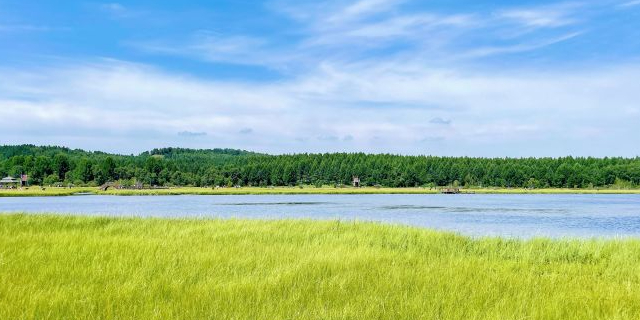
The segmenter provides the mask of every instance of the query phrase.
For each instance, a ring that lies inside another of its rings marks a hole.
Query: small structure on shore
[[[142,182],[137,181],[132,185],[125,185],[119,182],[107,182],[98,188],[102,191],[107,191],[110,187],[111,189],[126,190],[140,190],[145,189],[145,188]]]
[[[110,188],[115,189],[121,189],[121,185],[117,183],[113,182],[107,182],[99,187],[100,190],[102,191],[106,191]]]
[[[352,180],[353,187],[357,187],[356,188],[360,187],[360,180],[358,176],[353,176],[353,182]]]
[[[447,188],[441,189],[441,193],[444,194],[459,194],[460,192],[460,188],[456,187],[451,187]]]
[[[21,180],[8,176],[9,177],[2,178],[0,181],[0,188],[15,188],[22,184]]]

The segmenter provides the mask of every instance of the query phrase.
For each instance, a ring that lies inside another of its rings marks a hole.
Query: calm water
[[[286,218],[358,220],[410,225],[452,231],[474,236],[492,236],[527,237],[540,236],[563,237],[640,237],[640,195],[283,195],[219,196],[89,196],[53,197],[0,198],[0,212],[37,212],[124,216],[247,218],[271,219]]]

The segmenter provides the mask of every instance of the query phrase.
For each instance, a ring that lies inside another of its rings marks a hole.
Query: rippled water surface
[[[540,236],[563,237],[640,237],[640,195],[477,195],[267,195],[245,196],[88,196],[52,197],[0,198],[0,212],[37,212],[125,216],[244,218],[271,219],[286,218],[358,220],[410,225],[452,231],[475,236],[492,236],[529,237]]]

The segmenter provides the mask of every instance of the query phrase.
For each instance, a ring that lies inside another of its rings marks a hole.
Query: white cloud
[[[634,80],[640,76],[640,66],[634,65],[612,67],[595,70],[558,70],[554,72],[515,70],[508,72],[488,72],[432,67],[420,61],[388,61],[382,64],[331,64],[292,80],[275,83],[253,83],[209,81],[161,71],[147,66],[116,61],[105,61],[76,67],[31,70],[37,76],[14,70],[1,70],[0,74],[17,75],[16,80],[0,82],[0,93],[5,99],[0,100],[0,119],[19,119],[0,129],[5,143],[53,143],[123,152],[137,152],[146,147],[195,143],[200,147],[232,147],[270,152],[335,151],[360,151],[496,156],[587,154],[596,155],[634,155],[632,150],[621,146],[639,144],[637,136],[627,134],[637,127],[636,107],[628,103],[640,99]],[[198,139],[182,139],[175,132],[207,132]],[[456,119],[437,121],[448,125],[433,126],[434,119]],[[99,137],[100,146],[86,137]],[[622,112],[611,112],[618,105]],[[252,135],[240,134],[246,132],[260,132]]]
[[[573,24],[577,22],[577,20],[573,15],[577,6],[572,3],[568,4],[565,4],[527,8],[519,8],[500,11],[496,14],[499,18],[511,20],[519,24],[530,27],[543,28],[553,28],[565,26]]]
[[[295,18],[297,25],[290,31],[297,35],[296,40],[279,41],[272,39],[243,34],[224,34],[203,30],[196,32],[181,39],[159,39],[129,43],[134,47],[148,53],[189,57],[205,61],[259,66],[295,75],[301,69],[313,69],[325,62],[346,61],[360,61],[364,59],[382,59],[394,56],[414,57],[419,56],[433,61],[444,60],[450,63],[455,59],[467,60],[484,57],[533,51],[582,35],[584,31],[575,26],[580,19],[576,18],[583,5],[575,3],[565,3],[526,7],[519,7],[491,12],[484,11],[472,12],[442,13],[419,10],[412,12],[400,9],[405,0],[362,0],[358,1],[335,1],[304,3],[276,2],[271,8]],[[545,28],[553,31],[545,33]],[[371,49],[377,52],[371,55]]]
[[[401,36],[424,37],[427,30],[434,28],[459,27],[467,27],[473,25],[473,20],[471,16],[467,15],[452,15],[444,16],[432,14],[415,14],[413,15],[405,15],[384,20],[380,22],[371,23],[358,27],[352,29],[345,32],[346,35],[356,37],[373,38],[396,37]]]
[[[190,137],[188,138],[195,137],[202,137],[207,135],[207,133],[205,132],[198,132],[186,131],[182,131],[178,133],[179,136],[186,137]]]
[[[438,117],[434,117],[436,118],[432,118],[429,122],[433,124],[440,125],[447,125],[451,124],[451,120],[446,120],[442,118]]]
[[[293,19],[311,26],[317,29],[335,28],[356,22],[368,19],[377,15],[382,15],[395,12],[398,7],[408,0],[345,0],[311,1],[309,2],[293,0],[280,0],[271,2],[270,8],[275,11],[284,14]]]
[[[17,32],[42,32],[51,31],[53,28],[46,26],[37,25],[23,24],[0,24],[0,33]]]
[[[513,67],[509,69],[474,64],[480,58],[533,51],[579,37],[578,5],[567,4],[521,8],[490,12],[463,12],[452,14],[429,12],[402,12],[403,1],[364,0],[360,1],[335,1],[309,4],[313,9],[281,8],[297,19],[299,42],[280,44],[250,35],[198,31],[182,39],[176,38],[130,43],[145,52],[195,58],[205,61],[255,65],[288,70],[287,76],[274,81],[207,80],[146,65],[113,60],[85,63],[69,62],[58,67],[21,70],[6,68],[0,71],[0,119],[21,119],[0,128],[1,143],[50,143],[121,152],[138,152],[145,148],[173,145],[204,147],[229,147],[269,152],[356,151],[488,156],[601,155],[636,155],[630,145],[638,145],[640,137],[628,133],[636,131],[640,97],[635,84],[640,76],[640,65],[619,63],[580,69]],[[127,12],[120,4],[108,4],[104,10]],[[382,48],[380,55],[368,51]]]
[[[625,2],[620,4],[619,7],[627,8],[630,7],[634,7],[640,5],[640,0],[633,0],[635,1],[631,1]]]
[[[123,17],[127,15],[128,11],[122,4],[118,3],[104,3],[100,5],[100,9],[114,16],[119,17]]]
[[[482,47],[474,48],[468,51],[455,56],[459,58],[474,58],[505,54],[509,54],[532,51],[549,46],[575,38],[582,34],[581,32],[573,32],[553,38],[547,39],[541,41],[535,41],[528,43],[523,43],[512,45]]]
[[[110,11],[116,11],[116,12],[125,10],[125,7],[122,5],[118,3],[105,3],[101,5],[101,7],[102,9]]]
[[[325,19],[325,23],[329,23],[338,24],[361,19],[365,18],[373,14],[384,12],[388,12],[407,0],[359,0],[344,7],[329,15],[329,17]]]
[[[226,36],[203,30],[191,34],[186,40],[161,40],[131,43],[130,45],[143,51],[150,53],[154,53],[192,57],[211,62],[226,62],[242,64],[253,64],[264,65],[275,62],[272,58],[276,57],[276,55],[267,54],[267,42],[260,38],[245,36]]]

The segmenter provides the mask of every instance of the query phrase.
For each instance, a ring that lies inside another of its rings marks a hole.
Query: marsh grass
[[[636,240],[558,240],[538,239],[526,241],[495,238],[473,239],[452,234],[407,227],[355,222],[322,221],[188,220],[84,217],[13,214],[0,217],[0,319],[564,319],[637,319],[640,315],[640,242]]]
[[[41,196],[68,196],[80,193],[93,193],[98,189],[96,188],[85,187],[79,188],[59,188],[53,187],[43,188],[36,186],[27,188],[19,189],[0,189],[0,197],[18,197]]]

